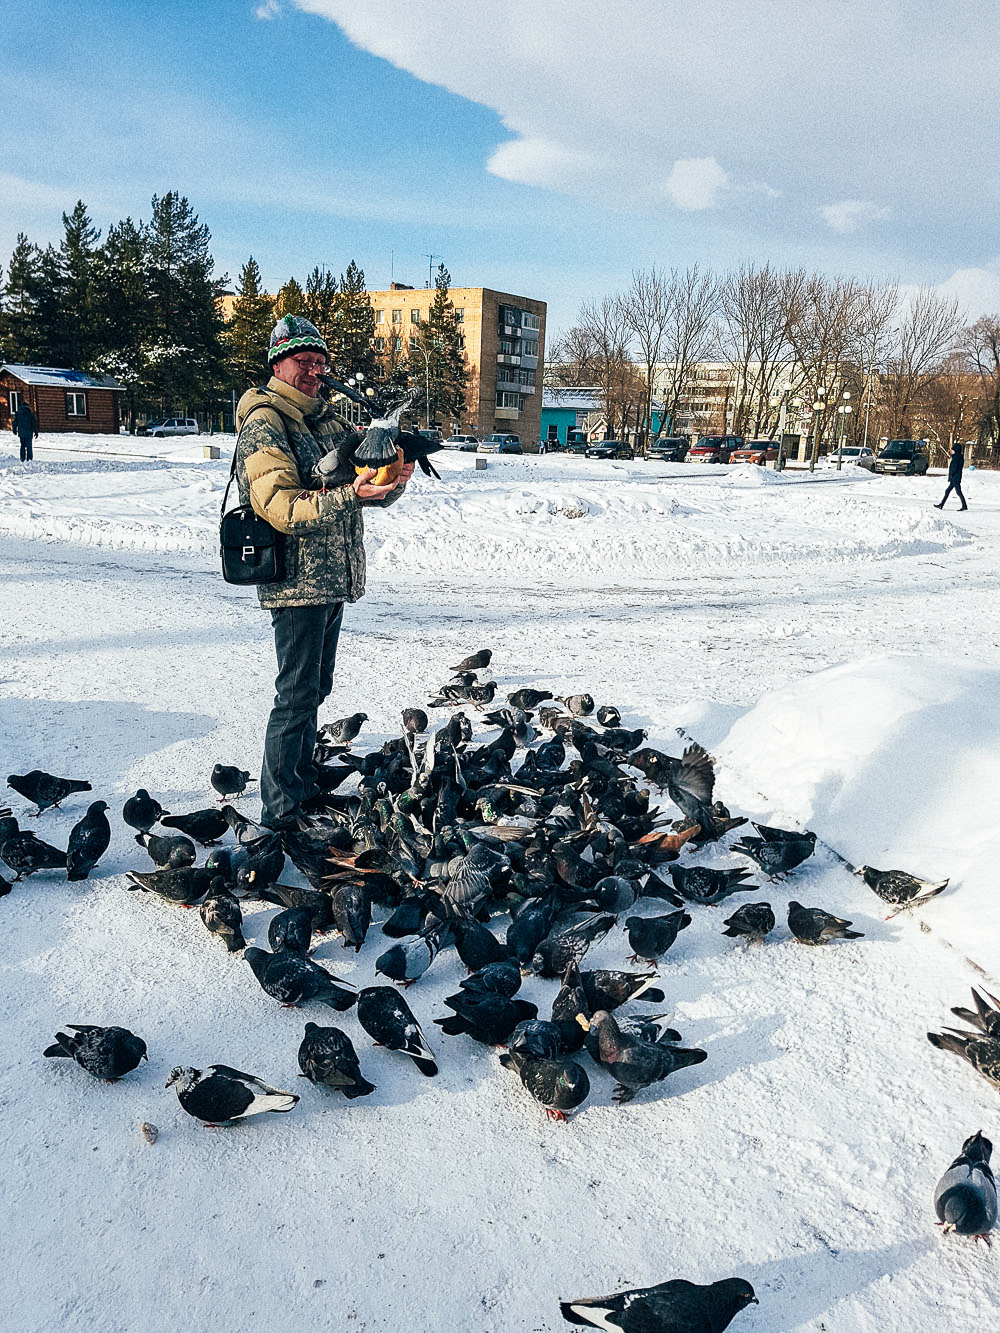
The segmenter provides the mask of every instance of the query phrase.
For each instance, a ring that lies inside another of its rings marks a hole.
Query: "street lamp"
[[[821,386],[817,390],[817,399],[813,402],[814,422],[813,442],[810,456],[809,471],[814,472],[818,454],[818,449],[822,423],[822,414],[826,408],[825,398],[826,388]]]
[[[845,390],[842,394],[843,403],[836,409],[839,419],[837,472],[842,470],[843,439],[848,416],[853,410],[849,402],[851,395],[850,391]]]
[[[770,406],[772,410],[779,409],[778,430],[778,454],[776,462],[776,470],[781,471],[784,466],[784,437],[786,430],[786,418],[789,405],[801,406],[800,399],[790,400],[791,387],[789,384],[778,386],[778,396],[770,399]]]

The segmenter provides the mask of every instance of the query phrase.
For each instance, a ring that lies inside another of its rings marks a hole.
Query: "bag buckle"
[[[252,546],[243,546],[242,551],[242,558],[245,562],[255,555],[256,548]]]

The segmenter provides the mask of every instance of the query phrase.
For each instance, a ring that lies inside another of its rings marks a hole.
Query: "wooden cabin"
[[[0,431],[10,432],[14,413],[22,401],[29,405],[37,417],[40,434],[71,432],[118,434],[120,425],[118,394],[124,391],[122,386],[110,376],[96,376],[73,370],[12,364],[0,364]]]

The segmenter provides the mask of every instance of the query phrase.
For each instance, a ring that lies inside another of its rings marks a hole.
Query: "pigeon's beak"
[[[866,867],[862,866],[854,869],[852,873],[856,876],[862,875],[864,870]]]

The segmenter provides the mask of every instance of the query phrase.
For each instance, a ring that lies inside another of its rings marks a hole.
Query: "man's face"
[[[326,370],[327,362],[325,355],[317,349],[304,349],[277,361],[272,368],[272,375],[290,385],[307,397],[314,398],[318,396],[320,387],[319,375]]]

